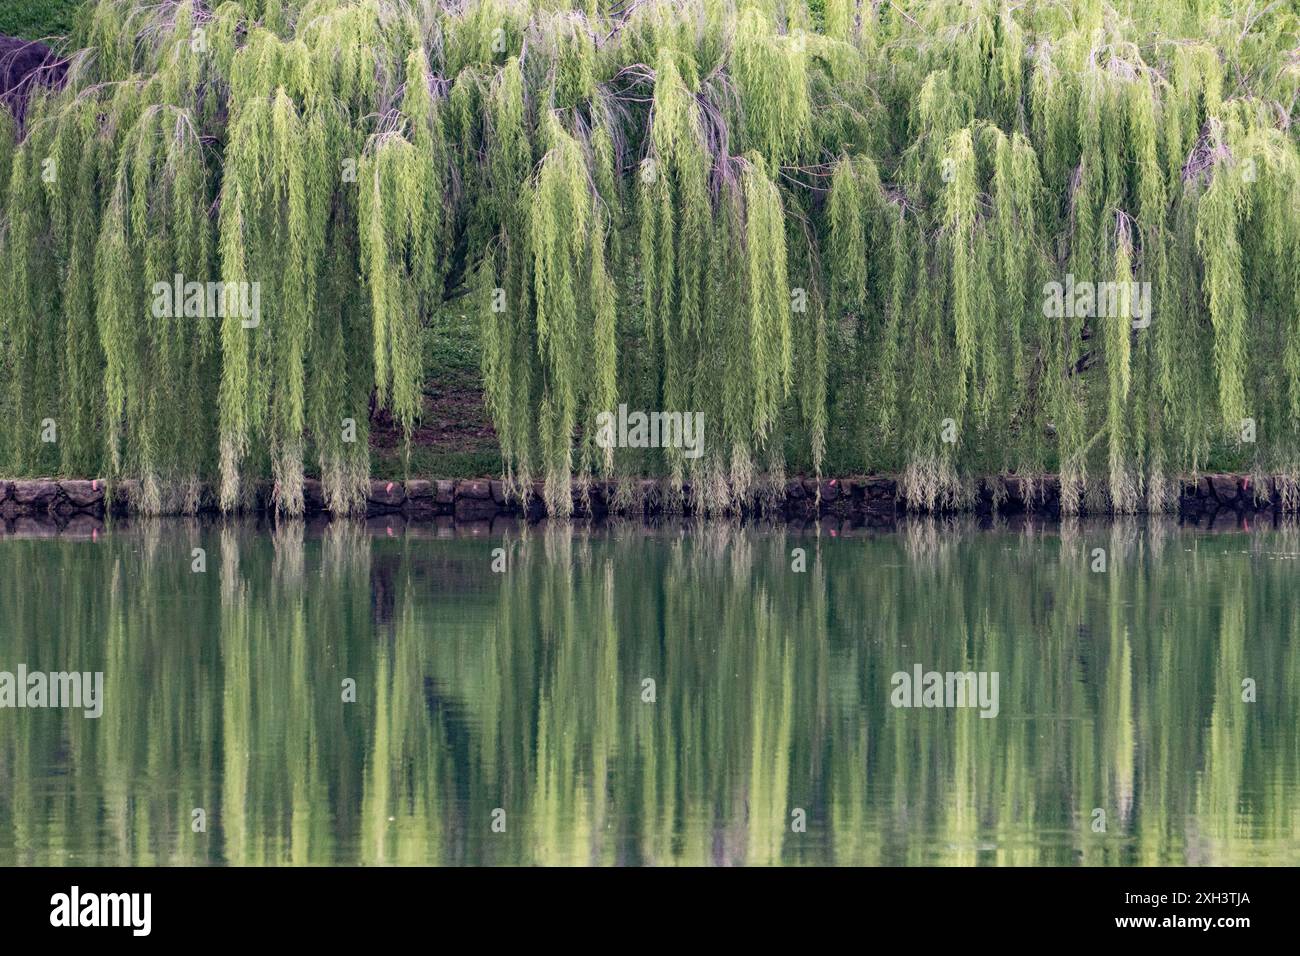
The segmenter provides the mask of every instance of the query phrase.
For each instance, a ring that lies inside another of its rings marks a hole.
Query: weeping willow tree
[[[318,473],[333,511],[364,506],[370,423],[385,411],[410,443],[424,408],[429,330],[442,315],[465,314],[478,324],[483,388],[511,489],[568,514],[571,482],[654,473],[710,511],[762,503],[787,473],[898,471],[908,503],[924,509],[964,505],[980,477],[1012,472],[1031,481],[1059,473],[1066,510],[1167,508],[1182,478],[1214,465],[1281,477],[1285,501],[1300,501],[1300,55],[1295,4],[1074,2],[793,0],[251,0],[225,3],[98,0],[83,8],[62,86],[33,89],[22,111],[0,111],[0,393],[5,473],[101,474],[141,480],[147,509],[196,508],[207,483],[230,510],[269,480],[277,510],[301,513],[305,476]],[[602,442],[597,419],[620,408],[704,416],[699,447],[661,435]]]

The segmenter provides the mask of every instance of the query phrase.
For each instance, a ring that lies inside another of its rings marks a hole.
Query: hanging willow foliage
[[[415,50],[407,60],[402,113],[410,128],[408,137],[397,130],[385,130],[372,137],[358,171],[361,256],[364,276],[371,293],[376,391],[380,402],[390,406],[408,436],[419,414],[423,374],[420,329],[435,303],[441,302],[445,271],[446,230],[444,224],[447,165],[441,120],[431,92],[427,60],[423,50]]]
[[[33,88],[21,111],[0,110],[0,471],[139,478],[150,509],[194,508],[207,481],[230,510],[268,478],[278,510],[301,513],[305,475],[318,472],[334,511],[364,507],[370,422],[383,408],[411,441],[424,408],[428,330],[442,315],[465,314],[477,320],[483,385],[510,487],[568,514],[570,479],[660,473],[710,511],[758,501],[786,472],[896,470],[909,503],[928,509],[962,504],[981,474],[1061,475],[1066,509],[1168,507],[1178,478],[1219,462],[1300,481],[1300,59],[1295,5],[1109,2],[684,0],[245,0],[241,2],[97,0],[70,41],[67,79],[58,89]],[[702,416],[703,440],[600,441],[599,420],[619,408]]]

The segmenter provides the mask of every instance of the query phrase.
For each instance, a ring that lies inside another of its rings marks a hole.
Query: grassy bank
[[[83,0],[0,0],[0,35],[16,36],[28,39],[37,39],[66,36],[72,31],[75,13]]]

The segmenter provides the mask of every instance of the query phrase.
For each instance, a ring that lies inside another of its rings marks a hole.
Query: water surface
[[[1035,525],[980,530],[967,523],[909,522],[896,532],[850,534],[712,524],[511,527],[493,532],[339,523],[319,528],[168,521],[113,527],[90,538],[0,536],[0,669],[103,671],[104,715],[49,709],[0,709],[0,864],[1285,864],[1300,860],[1300,531],[1284,526],[1204,533],[1165,522]],[[971,708],[902,709],[891,706],[891,674],[923,669],[998,673],[999,715],[988,720]],[[1106,550],[1106,571],[1094,572],[1097,548]]]

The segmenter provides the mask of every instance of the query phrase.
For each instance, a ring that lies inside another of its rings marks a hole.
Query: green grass
[[[34,39],[67,35],[71,30],[76,11],[83,0],[0,0],[0,34]]]
[[[412,446],[409,473],[412,477],[430,478],[499,477],[503,468],[500,452],[479,452],[445,451],[438,448],[423,446]],[[387,450],[373,450],[371,462],[371,476],[376,480],[401,479],[406,475],[400,453]]]

